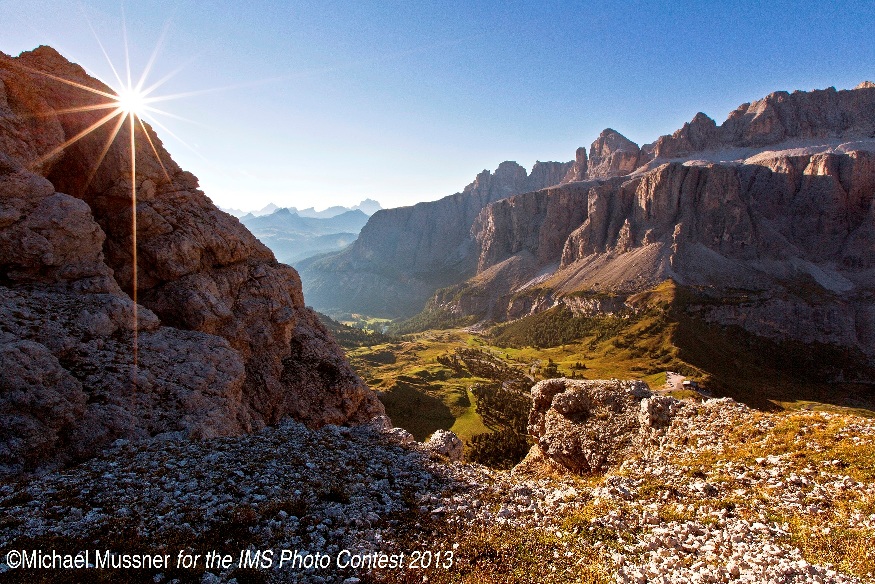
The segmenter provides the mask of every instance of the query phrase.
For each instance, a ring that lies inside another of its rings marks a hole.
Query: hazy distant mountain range
[[[295,207],[286,207],[290,212],[295,213],[300,217],[317,218],[331,218],[346,212],[358,210],[362,211],[365,215],[369,216],[382,208],[379,202],[369,198],[362,201],[358,204],[350,207],[338,206],[333,206],[317,212],[314,207],[299,209]],[[270,203],[261,209],[248,211],[234,208],[227,208],[219,207],[224,211],[239,218],[249,215],[257,217],[262,216],[269,215],[282,208],[274,203]]]
[[[303,211],[283,208],[266,215],[245,214],[239,219],[254,235],[272,250],[280,262],[292,264],[315,255],[341,250],[353,242],[370,217],[361,209],[345,210],[337,214],[324,215],[342,207],[334,207],[317,213],[318,217],[302,215]]]
[[[245,211],[240,209],[219,207],[224,211],[235,216],[257,237],[274,252],[278,260],[284,263],[291,264],[316,255],[341,250],[356,240],[361,229],[366,223],[369,216],[382,208],[378,200],[366,199],[351,207],[334,206],[318,211],[313,207],[298,209],[294,207],[282,208],[272,202],[259,210]]]

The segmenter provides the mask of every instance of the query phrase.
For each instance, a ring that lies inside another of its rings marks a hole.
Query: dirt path
[[[686,377],[676,372],[666,371],[666,382],[663,389],[670,391],[676,389],[680,389],[684,380],[686,380]]]

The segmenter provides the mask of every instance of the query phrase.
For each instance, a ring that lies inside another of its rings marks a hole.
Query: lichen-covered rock
[[[454,462],[461,460],[463,451],[463,444],[456,434],[448,430],[439,429],[433,433],[429,439],[425,442],[425,448],[431,452],[445,457]]]
[[[274,255],[234,218],[217,209],[198,187],[196,178],[176,165],[148,124],[135,128],[137,176],[131,177],[130,129],[125,123],[112,141],[113,120],[90,133],[84,131],[112,110],[88,108],[109,102],[108,97],[81,89],[85,86],[106,93],[112,91],[50,48],[42,47],[13,59],[0,53],[0,345],[4,374],[0,380],[0,449],[8,473],[85,457],[117,438],[136,439],[159,435],[205,437],[240,434],[291,417],[312,425],[362,423],[385,410],[347,363],[342,352],[305,304],[296,270],[276,262]]]

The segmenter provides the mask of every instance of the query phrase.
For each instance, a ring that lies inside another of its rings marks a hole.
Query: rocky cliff
[[[572,163],[536,162],[530,174],[516,162],[504,162],[493,172],[484,170],[463,191],[436,201],[405,207],[377,211],[363,228],[357,241],[349,248],[339,253],[299,263],[307,298],[317,309],[327,312],[357,312],[386,317],[409,316],[421,310],[424,303],[438,288],[462,281],[475,273],[477,258],[470,234],[471,226],[480,211],[491,202],[559,183],[571,168]]]
[[[451,312],[499,321],[520,316],[520,297],[531,297],[530,310],[542,310],[570,300],[581,291],[626,295],[647,289],[666,279],[707,292],[711,300],[700,308],[700,315],[710,322],[739,326],[758,336],[833,344],[875,355],[875,311],[871,309],[875,288],[875,146],[873,120],[875,89],[863,86],[855,90],[775,93],[761,101],[741,106],[719,127],[701,114],[679,131],[641,149],[609,129],[592,146],[588,163],[579,153],[574,181],[492,203],[480,212],[471,229],[478,255],[477,274],[468,281],[437,295],[431,303]]]
[[[345,252],[308,261],[301,266],[308,297],[321,309],[336,312],[352,311],[395,317],[417,312],[436,289],[444,287],[429,305],[450,306],[454,312],[503,319],[513,313],[493,312],[497,297],[515,293],[521,286],[591,255],[591,277],[585,278],[580,270],[569,276],[571,289],[600,284],[638,289],[675,275],[700,283],[711,277],[699,268],[708,267],[707,252],[680,249],[700,235],[711,243],[727,229],[746,229],[743,225],[726,226],[726,222],[744,222],[758,234],[758,241],[727,240],[718,246],[747,245],[748,260],[760,253],[752,249],[783,247],[784,234],[773,242],[773,222],[796,222],[792,232],[800,234],[819,222],[844,214],[860,230],[852,239],[865,238],[865,203],[855,191],[844,211],[836,193],[826,194],[832,209],[821,214],[814,190],[830,189],[828,177],[797,180],[799,176],[815,177],[832,172],[817,165],[839,164],[847,170],[856,164],[855,189],[865,191],[865,162],[840,162],[865,157],[875,133],[874,92],[866,83],[851,91],[776,92],[758,101],[741,105],[720,125],[701,112],[672,135],[640,147],[609,127],[588,148],[578,148],[573,163],[537,163],[529,176],[516,163],[503,163],[494,174],[485,171],[462,192],[439,201],[375,213],[356,243]],[[824,263],[823,249],[810,258],[811,240],[801,254],[786,249],[777,255]],[[694,190],[684,218],[667,206],[678,204],[680,189]],[[594,252],[636,252],[635,262],[615,262]],[[848,240],[840,262],[850,261],[848,254],[865,255],[866,249]],[[666,200],[654,200],[647,190],[665,188],[677,191]],[[850,233],[845,224],[830,236],[829,250]],[[765,171],[777,175],[776,184],[751,183],[752,177],[768,182]],[[769,210],[748,209],[751,198],[761,199]],[[736,189],[738,196],[722,201],[721,188]],[[685,185],[681,176],[664,176],[675,172],[692,173]],[[731,275],[719,273],[724,281],[739,276],[737,265]],[[552,197],[575,202],[566,208]],[[841,188],[847,188],[850,175],[841,177]],[[747,271],[745,280],[755,280],[761,276]],[[712,193],[700,202],[703,187]],[[521,196],[517,202],[505,201],[513,194]],[[674,227],[680,228],[678,242],[674,242]],[[710,208],[701,216],[700,203]],[[557,240],[563,252],[554,254]],[[817,154],[828,158],[812,161]]]
[[[363,422],[382,412],[382,405],[349,367],[341,351],[305,304],[296,271],[278,262],[235,218],[218,210],[198,188],[196,177],[176,166],[149,125],[128,126],[117,117],[98,123],[114,109],[104,107],[112,91],[50,48],[42,47],[15,58],[0,54],[0,368],[5,372],[0,380],[0,451],[5,471],[14,472],[89,456],[117,438],[136,439],[160,435],[202,437],[240,434],[291,416],[312,425]],[[131,131],[136,142],[136,175],[132,178]]]
[[[743,104],[730,113],[726,121],[718,127],[715,121],[701,112],[671,136],[662,136],[651,146],[654,158],[672,158],[696,152],[735,147],[763,147],[778,144],[788,140],[823,140],[871,138],[875,132],[875,112],[870,83],[864,82],[853,90],[838,91],[834,88],[813,91],[775,92],[758,101]]]

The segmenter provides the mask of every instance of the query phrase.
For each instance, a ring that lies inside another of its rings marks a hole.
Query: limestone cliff
[[[421,310],[424,303],[438,288],[462,281],[474,273],[478,260],[470,234],[471,226],[478,214],[487,204],[517,194],[537,190],[560,182],[570,169],[572,163],[536,162],[530,175],[516,162],[503,162],[494,173],[484,170],[463,191],[436,201],[376,212],[362,230],[356,242],[343,252],[299,263],[308,300],[320,310],[331,312],[357,312],[388,317],[409,316]]]
[[[174,163],[149,125],[136,126],[136,178],[131,183],[130,126],[121,123],[113,140],[114,119],[85,136],[85,130],[113,110],[94,108],[110,100],[73,84],[109,93],[109,89],[50,48],[43,47],[15,58],[0,54],[0,368],[5,372],[0,380],[0,447],[4,468],[9,472],[85,457],[117,438],[139,439],[158,435],[203,437],[240,434],[290,416],[313,425],[363,422],[384,411],[375,396],[351,370],[341,351],[305,304],[297,272],[282,264],[233,217],[218,210],[197,187],[197,179]],[[132,187],[137,191],[136,208],[132,209]]]
[[[758,336],[838,345],[875,356],[875,312],[871,308],[875,290],[875,142],[870,139],[875,90],[865,87],[850,91],[774,94],[752,105],[741,106],[720,128],[702,114],[672,136],[659,139],[653,148],[639,149],[611,130],[604,132],[592,147],[585,179],[491,203],[476,218],[471,232],[479,254],[476,276],[434,297],[431,303],[453,313],[500,321],[576,301],[578,292],[593,291],[623,296],[644,290],[666,279],[705,291],[712,300],[697,309],[706,321],[738,326]],[[686,157],[665,163],[666,152],[687,152]],[[737,147],[728,151],[688,152],[721,145]],[[751,112],[772,116],[773,123],[758,122]],[[645,161],[632,171],[627,161],[637,156]]]

